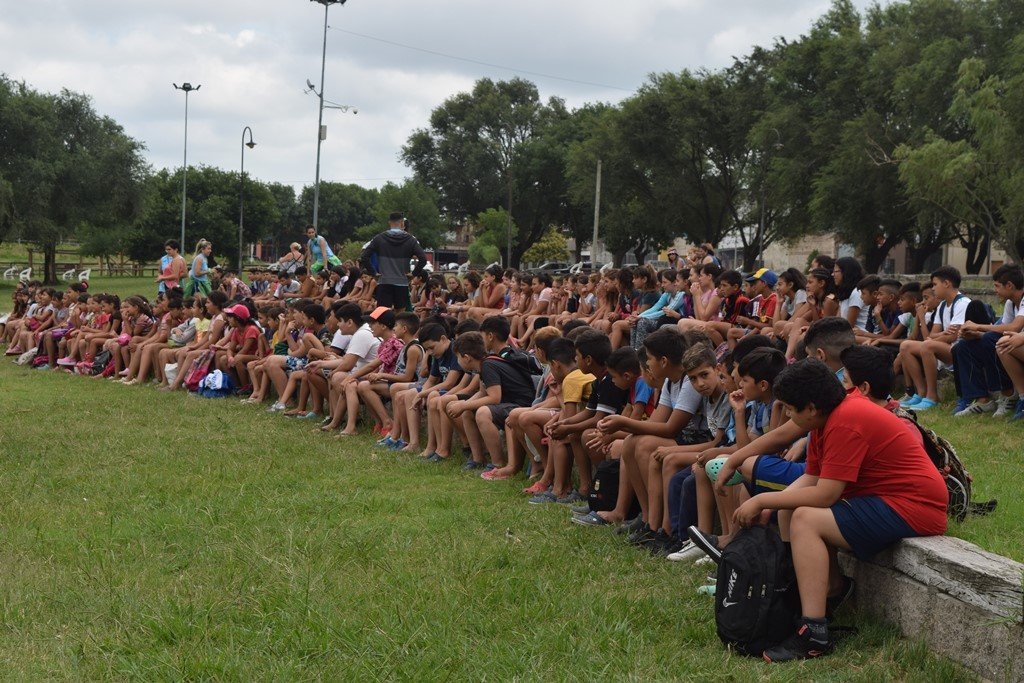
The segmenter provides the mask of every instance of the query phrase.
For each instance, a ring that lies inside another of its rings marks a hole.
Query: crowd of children
[[[495,483],[525,473],[528,503],[566,505],[576,525],[614,527],[628,542],[673,562],[716,560],[741,528],[775,521],[792,552],[803,613],[795,635],[763,653],[770,662],[823,655],[831,649],[827,618],[853,592],[853,581],[839,574],[834,552],[844,548],[864,558],[903,537],[945,532],[947,490],[902,411],[936,408],[940,370],[952,369],[959,399],[955,415],[1022,416],[1024,388],[1024,271],[1004,265],[992,276],[1003,315],[959,293],[960,275],[953,267],[939,267],[923,285],[865,275],[856,259],[817,256],[808,272],[760,269],[748,276],[723,268],[705,252],[701,262],[657,272],[648,265],[556,278],[489,267],[480,274],[411,276],[409,311],[376,305],[376,273],[350,264],[333,265],[312,276],[304,270],[251,273],[247,283],[230,270],[212,272],[209,295],[165,286],[155,299],[97,294],[77,282],[62,292],[31,283],[15,292],[13,311],[0,320],[0,336],[17,363],[133,384],[153,382],[163,390],[198,390],[205,378],[219,371],[219,385],[275,414],[317,421],[321,431],[350,437],[365,419],[382,448],[406,452],[430,464],[452,460],[462,444],[463,468]],[[891,400],[899,376],[907,390],[902,403]]]

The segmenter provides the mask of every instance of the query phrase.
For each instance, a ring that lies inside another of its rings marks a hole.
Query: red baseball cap
[[[251,317],[249,309],[244,304],[237,304],[223,310],[227,315],[232,315],[238,318],[243,322],[248,321]]]

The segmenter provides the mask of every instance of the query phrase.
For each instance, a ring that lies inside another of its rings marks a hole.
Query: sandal
[[[535,495],[546,492],[549,487],[540,481],[536,481],[533,485],[522,490],[522,493],[528,495]]]

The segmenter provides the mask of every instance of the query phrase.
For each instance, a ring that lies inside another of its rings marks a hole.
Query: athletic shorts
[[[376,299],[378,306],[392,308],[399,312],[410,310],[410,295],[408,286],[379,284],[374,291],[374,298]]]
[[[899,515],[880,498],[875,496],[865,496],[841,500],[831,507],[838,528],[856,556],[862,560],[866,560],[902,538],[913,537],[918,535]]]
[[[493,404],[488,406],[492,416],[492,420],[499,430],[505,429],[505,422],[512,411],[520,406],[513,403],[501,403],[499,404]]]
[[[751,481],[747,486],[751,495],[767,492],[780,491],[785,489],[805,473],[806,464],[802,462],[791,462],[774,455],[762,455],[757,457],[753,467]]]
[[[309,361],[308,358],[302,357],[304,358],[290,356],[287,357],[285,365],[283,369],[286,375],[289,375],[293,372],[304,370]]]
[[[713,436],[709,431],[700,429],[691,430],[685,429],[675,438],[677,445],[691,445],[705,443],[709,442],[713,440]]]

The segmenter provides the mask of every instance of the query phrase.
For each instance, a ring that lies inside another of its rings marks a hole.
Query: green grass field
[[[520,482],[489,483],[460,471],[457,463],[429,466],[410,456],[377,451],[368,437],[339,440],[312,433],[312,426],[229,401],[194,398],[84,378],[28,370],[0,362],[0,442],[4,449],[0,592],[0,661],[5,679],[56,679],[601,680],[968,680],[972,677],[883,626],[847,614],[839,621],[862,629],[831,658],[776,668],[725,653],[714,632],[711,599],[695,594],[708,568],[676,565],[638,552],[607,531],[572,526],[563,507],[530,507],[519,493]],[[957,426],[954,440],[971,435],[982,493],[1003,497],[1000,510],[989,519],[971,519],[957,533],[1020,557],[1019,517],[1008,496],[1023,483],[1006,450],[1015,441],[990,422],[972,429]]]

